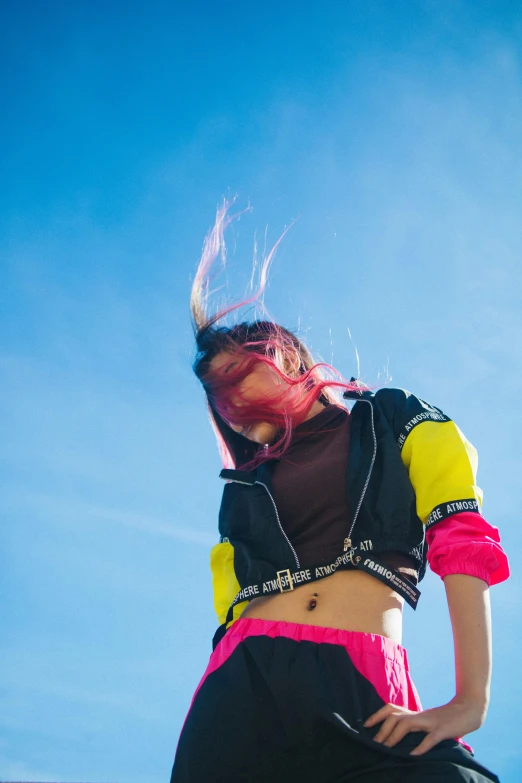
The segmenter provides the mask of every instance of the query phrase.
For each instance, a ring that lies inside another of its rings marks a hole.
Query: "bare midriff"
[[[296,623],[376,634],[387,637],[400,644],[402,639],[402,611],[404,600],[397,593],[374,577],[359,571],[338,571],[332,575],[306,585],[300,585],[289,591],[269,596],[252,599],[241,615],[245,617]]]

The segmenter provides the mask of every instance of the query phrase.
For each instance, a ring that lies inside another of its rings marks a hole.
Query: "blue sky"
[[[440,0],[340,2],[191,2],[51,2],[3,3],[0,19],[3,123],[1,153],[0,229],[4,463],[2,562],[0,780],[112,783],[167,783],[181,724],[209,656],[215,627],[207,556],[217,537],[217,514],[222,488],[219,459],[201,391],[191,373],[193,346],[187,299],[202,243],[223,195],[238,193],[238,207],[254,206],[230,231],[228,270],[220,296],[242,297],[249,281],[254,234],[272,244],[296,217],[275,259],[264,302],[274,317],[306,340],[318,359],[330,361],[347,377],[355,373],[357,349],[364,380],[407,388],[450,414],[478,449],[486,518],[500,529],[513,571],[510,581],[492,589],[495,680],[486,726],[468,738],[481,762],[494,769],[505,783],[519,782],[522,764],[515,709],[520,701],[520,531],[517,488],[522,469],[519,403],[522,390],[521,219],[522,192],[521,7],[515,2]],[[405,609],[404,644],[424,707],[439,705],[453,696],[453,651],[442,582],[428,573],[417,613]]]

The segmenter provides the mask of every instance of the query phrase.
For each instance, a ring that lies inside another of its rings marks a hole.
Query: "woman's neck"
[[[303,421],[306,421],[318,414],[324,410],[326,406],[317,400],[316,400],[305,418]]]

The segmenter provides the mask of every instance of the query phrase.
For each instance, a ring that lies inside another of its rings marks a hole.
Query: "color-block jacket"
[[[252,598],[290,590],[299,585],[327,576],[338,568],[359,568],[389,584],[415,608],[420,593],[406,578],[379,561],[379,554],[393,551],[409,555],[419,568],[419,582],[424,575],[426,564],[425,529],[461,511],[481,512],[482,492],[476,484],[477,452],[454,422],[439,409],[402,389],[383,388],[375,393],[367,391],[345,392],[344,397],[356,400],[351,412],[351,427],[347,471],[347,497],[350,516],[346,525],[346,536],[339,544],[339,556],[333,564],[303,568],[281,525],[271,487],[271,473],[277,460],[269,460],[253,471],[223,469],[219,475],[226,480],[219,516],[220,542],[211,549],[211,565],[215,608],[220,625],[214,640],[214,646]]]

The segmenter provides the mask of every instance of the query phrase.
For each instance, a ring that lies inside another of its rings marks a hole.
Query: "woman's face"
[[[229,401],[239,408],[251,401],[259,402],[265,399],[272,400],[281,395],[283,388],[288,385],[272,368],[260,360],[254,366],[250,373],[238,383],[236,388],[240,392],[242,399],[230,391],[229,396]],[[232,429],[252,441],[261,444],[270,443],[275,437],[277,433],[277,426],[271,423],[260,421],[245,427],[231,422],[227,422]],[[223,351],[214,357],[210,363],[211,370],[220,374],[225,374],[239,363],[239,359],[231,353]]]

